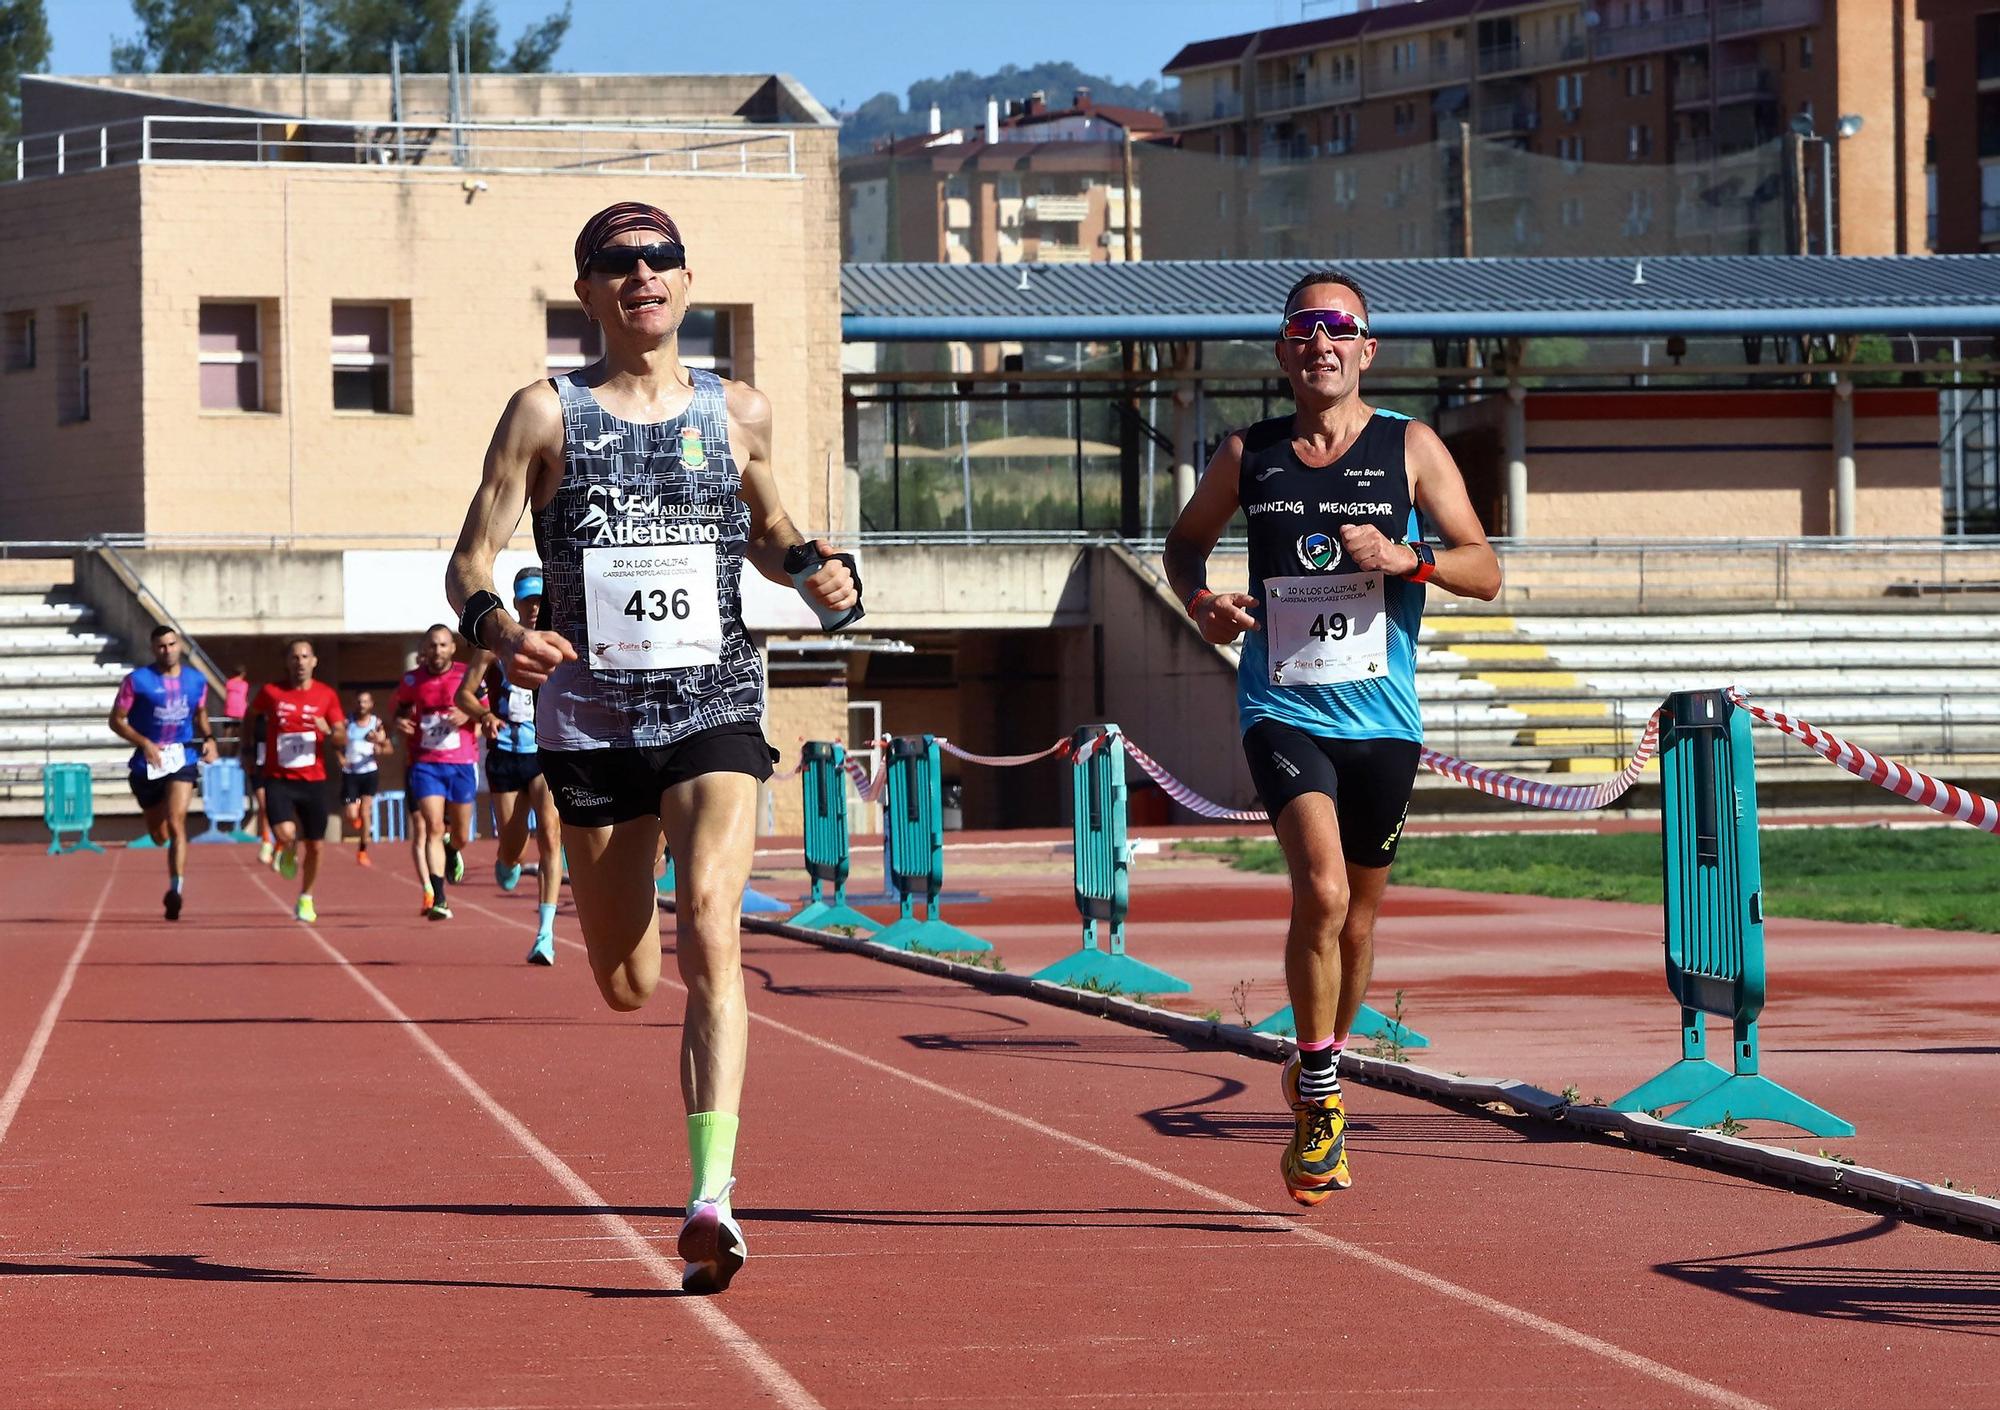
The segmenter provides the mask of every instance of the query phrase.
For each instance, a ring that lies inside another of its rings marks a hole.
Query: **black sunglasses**
[[[630,274],[641,260],[656,274],[685,267],[686,259],[684,247],[678,243],[663,241],[642,245],[607,245],[596,250],[586,262],[586,271],[620,275]]]

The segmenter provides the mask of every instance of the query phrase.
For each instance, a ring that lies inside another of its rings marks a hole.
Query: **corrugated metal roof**
[[[1333,262],[1366,289],[1375,330],[1385,336],[1604,336],[1682,333],[1834,334],[1876,332],[2000,334],[2000,255],[1872,257],[1712,256],[1362,260]],[[1267,336],[1292,282],[1325,261],[1167,261],[1057,265],[847,264],[842,270],[843,332],[847,341],[1075,338],[1199,339]]]

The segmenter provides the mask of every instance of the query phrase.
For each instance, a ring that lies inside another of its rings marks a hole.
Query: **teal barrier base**
[[[765,915],[785,913],[791,909],[790,905],[752,887],[745,886],[741,902],[741,909],[744,914],[761,914]]]
[[[1095,948],[1084,948],[1033,974],[1031,978],[1098,992],[1123,995],[1181,993],[1189,992],[1191,986],[1176,976],[1124,954],[1114,954]]]
[[[105,848],[85,835],[66,845],[62,843],[59,836],[51,839],[46,855],[61,855],[81,851],[104,853]]]
[[[802,927],[828,930],[844,927],[851,928],[865,935],[873,936],[884,928],[880,923],[849,906],[836,902],[816,902],[809,903],[786,923]]]
[[[189,844],[255,843],[260,840],[256,835],[240,829],[231,832],[214,829],[189,837]],[[154,845],[148,838],[148,845]]]
[[[1356,1017],[1349,1036],[1397,1042],[1406,1049],[1429,1048],[1430,1040],[1424,1035],[1397,1023],[1365,1002]],[[1296,1028],[1292,1009],[1289,1005],[1252,1027],[1252,1031],[1296,1037]]]
[[[924,950],[944,953],[989,951],[994,948],[989,942],[935,917],[921,920],[908,915],[869,937],[876,943],[900,950]]]
[[[1662,1118],[1674,1125],[1701,1128],[1732,1121],[1769,1120],[1789,1125],[1819,1137],[1850,1137],[1856,1134],[1855,1126],[1759,1074],[1731,1074],[1706,1060],[1684,1059],[1610,1104],[1613,1110],[1650,1112],[1680,1105],[1680,1110]]]
[[[128,850],[147,850],[158,849],[161,845],[153,840],[150,834],[144,833],[126,844]]]

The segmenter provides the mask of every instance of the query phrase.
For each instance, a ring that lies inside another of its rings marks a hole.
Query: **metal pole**
[[[1952,459],[1954,494],[1953,502],[1954,534],[1962,536],[1966,533],[1965,472],[1963,421],[1965,414],[1962,357],[1962,339],[1954,337],[1952,341],[1952,355],[1954,363],[1952,401]]]
[[[301,86],[300,114],[302,119],[309,116],[308,64],[305,37],[305,0],[298,0],[296,8],[296,42],[298,51]]]
[[[1801,134],[1790,133],[1796,243],[1796,253],[1802,256],[1810,253],[1809,232],[1809,217],[1805,185],[1805,139]]]
[[[406,164],[406,153],[404,127],[405,122],[400,61],[400,42],[392,40],[390,53],[391,65],[391,119],[396,128],[396,149],[398,165]]]
[[[1127,128],[1123,133],[1124,235],[1124,258],[1127,263],[1138,259],[1137,246],[1134,166],[1134,148],[1131,132]]]
[[[1835,532],[1841,539],[1852,538],[1855,532],[1855,428],[1852,383],[1845,374],[1836,374],[1834,390],[1835,508]]]
[[[1525,456],[1525,389],[1511,373],[1510,358],[1510,377],[1505,396],[1505,449],[1508,504],[1507,508],[1508,536],[1517,542],[1524,540],[1528,532],[1527,495],[1528,491],[1528,474]]]
[[[1459,122],[1459,141],[1461,158],[1460,199],[1462,223],[1461,255],[1466,258],[1474,257],[1473,200],[1472,162],[1473,158],[1472,131],[1470,122]]]
[[[890,410],[892,426],[892,529],[900,531],[900,509],[902,425],[900,383],[891,383],[891,397]]]
[[[1822,238],[1823,252],[1829,255],[1837,254],[1834,220],[1834,208],[1832,192],[1832,149],[1835,139],[1831,137],[1821,137],[1822,157]]]

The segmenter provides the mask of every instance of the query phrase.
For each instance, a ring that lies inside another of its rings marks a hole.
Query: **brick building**
[[[1124,172],[1125,138],[1147,144],[1164,136],[1165,119],[1156,112],[1094,103],[1087,88],[1076,90],[1071,107],[1053,111],[1039,92],[1001,111],[992,101],[983,127],[943,129],[933,110],[931,130],[842,161],[844,252],[847,260],[955,263],[1078,263],[1124,259],[1127,217]],[[1143,254],[1140,193],[1135,179],[1131,220],[1137,253]]]
[[[1164,68],[1180,85],[1170,124],[1183,152],[1233,159],[1266,179],[1207,192],[1176,237],[1193,253],[1274,257],[1314,252],[1338,256],[1466,254],[1466,207],[1471,206],[1473,254],[1819,252],[1828,247],[1820,186],[1822,166],[1833,170],[1834,249],[1847,254],[1923,253],[1925,246],[1923,39],[1915,0],[1394,0],[1347,14],[1188,44]],[[1862,116],[1858,133],[1836,136],[1839,117]],[[1462,174],[1462,151],[1472,151],[1472,180]],[[1320,178],[1295,192],[1281,181]],[[1796,120],[1814,134],[1800,148]],[[1826,161],[1816,138],[1838,145]]]

